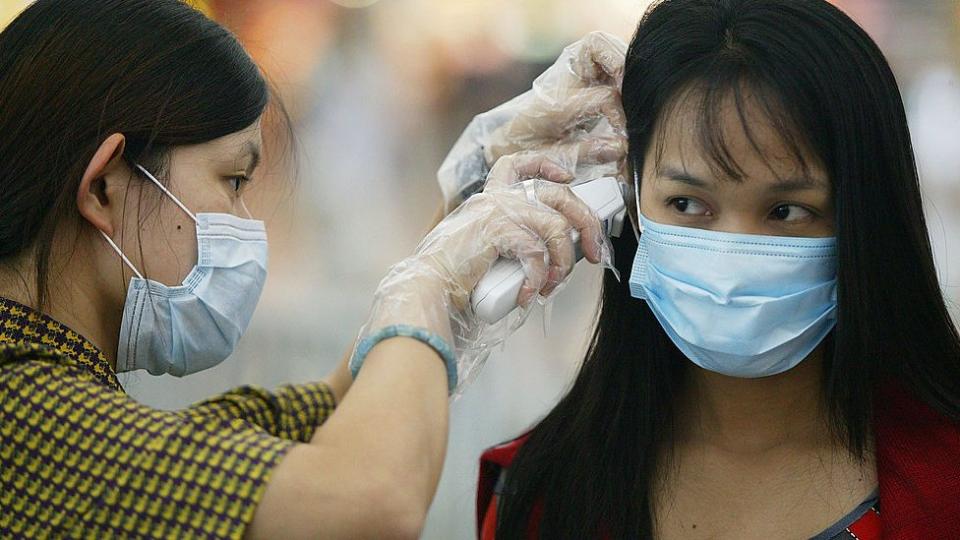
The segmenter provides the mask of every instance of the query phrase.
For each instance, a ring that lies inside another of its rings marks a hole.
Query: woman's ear
[[[116,205],[117,201],[113,200],[107,195],[108,177],[116,178],[116,173],[126,169],[122,158],[125,145],[125,136],[119,133],[115,133],[107,137],[99,147],[88,164],[77,191],[77,204],[80,214],[96,228],[109,236],[113,236],[115,225],[114,218],[122,214],[115,211],[112,205]]]

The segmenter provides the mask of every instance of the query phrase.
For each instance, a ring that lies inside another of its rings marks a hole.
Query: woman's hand
[[[564,184],[571,180],[573,174],[544,155],[524,153],[504,157],[497,162],[490,174],[493,181],[489,189],[471,198],[437,225],[423,240],[413,255],[393,267],[377,288],[372,312],[360,335],[360,339],[388,326],[407,325],[426,329],[445,340],[456,352],[461,381],[486,354],[493,342],[504,338],[509,330],[498,329],[494,339],[484,333],[489,328],[474,316],[469,306],[470,295],[477,283],[500,256],[515,258],[522,263],[526,277],[517,302],[525,308],[539,294],[549,293],[571,270],[575,262],[571,231],[575,229],[580,232],[582,251],[590,262],[600,262],[609,251],[599,221],[588,207]]]
[[[445,208],[449,210],[483,187],[487,172],[501,157],[521,152],[538,152],[574,173],[576,178],[594,178],[602,176],[623,176],[627,148],[625,122],[620,93],[626,45],[614,36],[599,32],[593,32],[565,49],[556,62],[535,80],[531,90],[496,108],[474,118],[440,167],[438,177],[445,200]]]
[[[625,122],[620,93],[626,47],[618,38],[601,32],[592,32],[579,41],[567,47],[554,65],[534,81],[532,90],[512,102],[516,107],[516,114],[493,132],[484,148],[487,163],[492,165],[502,156],[522,151],[537,151],[550,155],[572,155],[584,161],[599,163],[618,160],[626,151]],[[590,126],[601,119],[607,119],[611,131],[590,135]]]

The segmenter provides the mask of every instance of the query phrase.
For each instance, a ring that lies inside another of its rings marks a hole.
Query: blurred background
[[[589,31],[604,30],[629,39],[649,0],[206,0],[197,6],[236,32],[274,84],[292,118],[299,143],[298,162],[280,159],[278,150],[250,192],[255,211],[267,220],[271,241],[271,275],[253,322],[237,353],[219,367],[182,380],[129,373],[120,379],[135,398],[161,408],[179,408],[215,392],[246,383],[268,386],[317,378],[327,373],[351,346],[365,317],[376,286],[390,265],[412,252],[442,202],[434,174],[447,151],[472,117],[529,88],[532,79],[554,60],[563,47]],[[423,539],[455,539],[475,537],[475,486],[479,454],[484,448],[520,434],[552,406],[570,382],[584,353],[599,290],[600,273],[593,267],[578,267],[565,291],[557,298],[547,338],[536,315],[491,358],[481,376],[452,407],[450,442],[446,466]],[[927,204],[928,223],[944,290],[957,317],[960,298],[960,0],[838,0],[834,1],[867,29],[892,62],[906,103]],[[0,0],[0,26],[13,18],[29,1]]]

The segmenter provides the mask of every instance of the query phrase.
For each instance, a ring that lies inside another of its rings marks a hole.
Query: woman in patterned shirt
[[[266,238],[262,223],[249,218],[241,195],[257,166],[261,144],[261,120],[270,94],[256,66],[229,32],[179,0],[39,0],[0,33],[0,459],[0,538],[70,537],[257,538],[417,538],[441,471],[446,442],[448,392],[457,382],[448,311],[497,258],[497,248],[536,256],[546,221],[593,231],[583,242],[588,255],[598,250],[599,223],[573,194],[549,186],[538,201],[515,191],[485,197],[428,243],[433,252],[408,259],[382,283],[366,331],[353,356],[322,382],[287,386],[273,392],[245,386],[180,411],[156,411],[127,397],[114,373],[135,368],[181,376],[214,365],[229,355],[250,318],[266,275]],[[542,163],[531,157],[495,174],[536,174]],[[444,253],[456,253],[456,264],[440,265]],[[516,223],[503,213],[512,207]]]

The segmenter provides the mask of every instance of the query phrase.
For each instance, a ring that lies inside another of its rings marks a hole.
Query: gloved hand
[[[566,48],[555,63],[536,79],[531,90],[473,119],[445,159],[438,172],[438,178],[448,212],[468,197],[482,189],[488,171],[500,157],[523,151],[537,151],[574,173],[574,179],[587,180],[605,176],[625,176],[624,171],[627,146],[625,124],[620,95],[626,46],[618,37],[594,31]]]
[[[533,154],[519,154],[500,158],[491,171],[492,188],[472,197],[437,225],[422,241],[413,255],[393,266],[377,288],[370,316],[360,332],[350,366],[355,376],[366,354],[378,340],[395,335],[407,335],[423,340],[435,348],[447,363],[451,394],[471,379],[492,348],[501,342],[526,319],[532,300],[540,293],[547,294],[565,278],[575,262],[570,234],[574,228],[580,232],[582,252],[589,261],[612,266],[612,250],[599,222],[588,207],[563,184],[572,178],[572,174],[545,156]],[[470,294],[480,279],[500,256],[516,258],[522,263],[526,277],[518,299],[522,313],[512,320],[507,318],[493,325],[483,322],[471,311]]]

